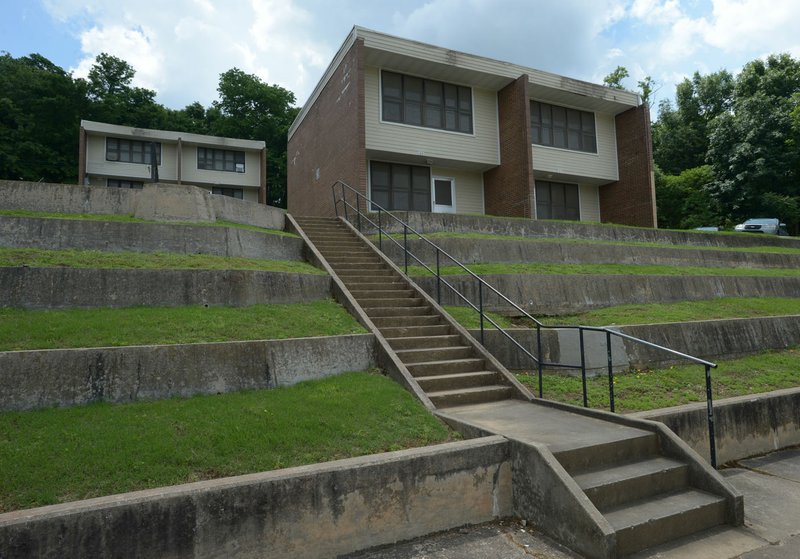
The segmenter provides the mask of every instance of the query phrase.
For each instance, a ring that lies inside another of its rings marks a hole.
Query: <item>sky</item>
[[[218,75],[234,67],[294,92],[298,106],[305,102],[334,55],[354,25],[455,50],[511,62],[596,83],[620,65],[627,68],[631,76],[622,84],[635,91],[638,81],[649,75],[657,83],[656,101],[674,98],[675,84],[697,71],[703,74],[725,69],[736,74],[748,61],[784,51],[800,59],[800,0],[377,0],[63,0],[0,0],[0,50],[18,57],[38,52],[77,77],[86,77],[98,53],[105,52],[126,60],[136,69],[135,85],[155,90],[157,101],[175,110],[197,101],[208,107],[217,97]]]

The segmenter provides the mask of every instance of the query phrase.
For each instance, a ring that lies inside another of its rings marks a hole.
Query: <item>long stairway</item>
[[[437,409],[461,405],[525,397],[508,375],[491,364],[477,349],[471,337],[460,334],[449,321],[445,318],[392,267],[337,218],[297,217],[296,222],[343,283],[417,383]]]
[[[743,520],[742,498],[714,471],[663,425],[603,412],[534,399],[499,363],[478,346],[471,336],[444,315],[387,260],[339,219],[306,217],[294,218],[306,236],[369,319],[374,332],[385,339],[391,349],[443,419],[466,434],[493,433],[530,445],[550,469],[552,487],[563,486],[558,499],[541,499],[515,512],[532,520],[543,531],[589,557],[607,559],[629,555],[724,524],[741,525]],[[563,531],[565,509],[572,519],[582,519],[584,532],[594,535],[577,538]]]

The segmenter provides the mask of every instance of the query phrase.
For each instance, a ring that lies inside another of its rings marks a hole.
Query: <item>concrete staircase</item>
[[[340,220],[335,218],[297,217],[296,221],[304,234],[315,247],[342,282],[352,297],[368,316],[378,335],[383,336],[397,357],[414,380],[436,408],[441,408],[513,398],[528,398],[504,370],[489,362],[477,348],[472,336],[464,335],[432,305],[428,298],[416,289],[390,264]]]
[[[349,297],[365,314],[369,326],[380,340],[384,340],[411,380],[437,410],[439,416],[466,435],[499,434],[528,445],[535,456],[539,452],[540,466],[524,460],[520,467],[538,474],[529,483],[542,486],[538,496],[516,513],[533,521],[538,528],[587,556],[607,559],[625,556],[723,524],[741,525],[743,518],[741,498],[716,473],[663,425],[603,412],[536,400],[484,349],[372,245],[338,218],[294,218],[303,235],[346,289]],[[554,487],[565,488],[557,497],[546,498]]]

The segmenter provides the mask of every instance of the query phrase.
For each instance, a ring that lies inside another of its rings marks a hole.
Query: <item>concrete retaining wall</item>
[[[698,276],[552,275],[521,274],[517,275],[488,275],[482,276],[487,282],[535,316],[578,313],[593,309],[625,304],[665,303],[683,301],[712,299],[722,297],[797,297],[800,293],[800,277],[710,276]],[[477,305],[478,297],[477,285],[474,279],[463,276],[446,276],[447,280]],[[502,312],[514,310],[491,294],[485,295],[484,304],[488,309]],[[427,292],[435,297],[436,282],[434,277],[413,278]],[[446,305],[462,305],[461,301],[447,289],[442,287],[442,303]]]
[[[470,524],[477,524],[512,514],[509,443],[500,436],[423,448],[113,496],[10,513],[0,515],[0,557],[41,557],[82,558],[86,557],[149,558],[326,558]]]
[[[370,334],[344,336],[217,343],[140,346],[0,352],[0,411],[33,409],[51,406],[69,406],[101,401],[120,403],[137,401],[280,387],[350,371],[364,370],[375,366],[374,337]]]
[[[644,246],[552,241],[457,238],[437,238],[431,239],[442,249],[464,264],[495,262],[502,263],[616,264],[724,267],[761,268],[800,268],[800,254],[782,254],[747,252],[747,247],[741,247],[743,251],[719,250],[708,248],[659,248]],[[435,250],[423,241],[410,239],[408,245],[410,251],[430,266],[435,266]],[[383,249],[398,265],[402,264],[404,256],[402,248],[384,239]],[[451,261],[440,254],[440,266],[451,265]]]
[[[213,226],[197,226],[173,224],[110,222],[0,216],[0,247],[20,248],[95,250],[117,252],[164,252],[186,254],[207,254],[220,256],[280,260],[302,260],[303,243],[300,238],[229,227]]]
[[[210,191],[190,185],[148,184],[142,189],[127,189],[61,184],[0,180],[0,209],[15,209],[44,212],[131,215],[138,218],[157,221],[193,221],[210,222],[221,220],[279,230],[283,230],[285,225],[285,213],[280,209],[223,196],[212,195]]]
[[[728,359],[769,350],[780,350],[800,346],[800,316],[762,317],[624,326],[615,326],[613,329],[668,348],[705,359]],[[687,362],[668,353],[644,345],[612,336],[612,357],[615,370],[637,367],[656,367]],[[576,365],[580,364],[578,331],[572,329],[542,329],[542,353],[548,362]],[[536,366],[509,340],[496,330],[485,329],[484,344],[508,369],[530,369]],[[588,369],[603,372],[608,369],[605,333],[588,331],[583,334],[586,350],[586,365]],[[537,355],[536,331],[531,329],[510,329],[509,333],[532,354]],[[480,339],[480,330],[469,330],[473,337]]]
[[[99,269],[0,267],[0,307],[44,308],[209,305],[244,306],[257,304],[305,302],[329,297],[331,290],[331,277],[326,275],[242,270],[176,270],[152,269]]]
[[[777,246],[800,248],[800,238],[790,238],[767,235],[707,233],[695,231],[679,231],[621,226],[615,226],[576,222],[564,222],[508,218],[485,216],[475,216],[422,212],[399,212],[391,212],[421,234],[444,231],[451,232],[472,232],[531,237],[553,237],[609,241],[648,242],[664,244],[727,247]],[[394,222],[389,226],[390,220],[384,216],[382,223],[391,231],[402,232],[402,228]],[[364,231],[366,235],[375,232],[365,226]],[[377,213],[373,219],[377,224]]]
[[[767,393],[731,398],[714,402],[717,461],[722,464],[800,444],[800,387]],[[629,414],[633,417],[663,422],[692,448],[708,461],[710,456],[707,424],[706,403],[699,403]]]

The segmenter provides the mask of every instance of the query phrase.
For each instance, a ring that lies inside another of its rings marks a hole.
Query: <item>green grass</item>
[[[0,210],[0,216],[41,218],[50,219],[59,219],[110,222],[143,223],[155,223],[163,225],[182,225],[224,227],[250,230],[267,234],[274,234],[284,236],[299,237],[295,234],[278,230],[220,220],[213,222],[167,221],[161,221],[147,220],[124,214],[76,214],[56,212],[41,212],[25,210]]]
[[[0,309],[0,351],[64,348],[214,342],[239,340],[276,339],[361,333],[366,332],[343,308],[332,300],[322,300],[307,303],[260,305],[245,307],[148,307],[53,310]]]
[[[800,277],[800,268],[776,268],[766,269],[744,268],[728,268],[689,266],[608,264],[553,264],[531,263],[480,263],[467,266],[471,271],[478,275],[555,274],[580,275],[659,275],[674,276],[681,275],[704,276],[747,276],[770,277]],[[459,275],[464,274],[463,270],[456,266],[445,266],[440,269],[441,275]],[[431,273],[420,266],[409,266],[408,273],[412,276],[427,276]]]
[[[199,254],[109,252],[82,250],[53,250],[0,248],[0,267],[24,266],[33,267],[58,267],[104,269],[195,269],[218,270],[250,270],[315,274],[324,274],[325,272],[304,262],[254,259],[250,258],[227,257]]]
[[[800,298],[742,298],[730,297],[706,300],[659,304],[629,304],[594,310],[585,313],[552,317],[538,317],[543,323],[553,325],[582,325],[591,326],[624,325],[736,318],[744,318],[765,316],[800,315]]]
[[[703,365],[688,365],[650,370],[638,370],[614,375],[616,411],[623,413],[661,408],[695,402],[705,402],[705,379]],[[717,369],[712,369],[713,396],[715,400],[731,397],[800,386],[800,351],[795,348],[783,351],[776,351],[720,362]],[[582,406],[581,378],[550,373],[544,375],[543,390],[545,398]],[[587,379],[588,402],[591,408],[609,409],[608,380],[606,375]],[[517,378],[538,394],[538,378],[535,372],[528,373],[518,373]]]
[[[352,373],[281,389],[117,405],[101,403],[81,407],[0,413],[0,512],[64,502],[117,493],[320,462],[442,442],[457,437],[392,380],[376,374]]]
[[[731,247],[700,246],[694,245],[680,245],[642,241],[608,241],[584,239],[557,237],[533,237],[472,232],[468,233],[436,232],[424,235],[429,239],[444,238],[454,238],[481,239],[503,241],[541,242],[567,244],[612,245],[623,246],[635,246],[651,248],[664,248],[692,250],[707,250],[737,252],[771,253],[778,254],[800,254],[800,248],[773,246]],[[392,234],[395,239],[402,239],[402,234]],[[372,235],[370,239],[377,240],[378,235]],[[414,236],[409,236],[409,240],[413,240]],[[710,234],[720,234],[720,232],[714,232]]]

